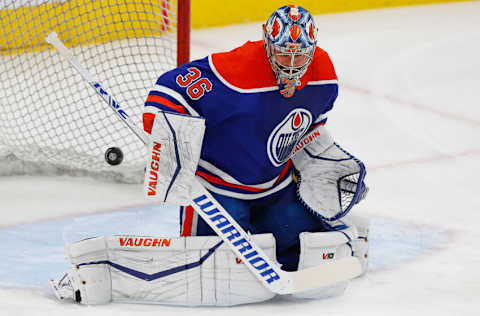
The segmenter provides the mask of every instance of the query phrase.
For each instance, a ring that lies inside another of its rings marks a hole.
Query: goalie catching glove
[[[312,212],[327,221],[334,221],[341,218],[346,215],[355,204],[362,200],[366,196],[368,189],[363,181],[366,174],[365,166],[361,161],[354,157],[334,142],[332,138],[323,125],[317,128],[320,133],[319,137],[305,148],[297,153],[292,159],[295,168],[298,172],[297,191],[298,198]]]
[[[205,128],[205,120],[200,117],[195,117],[173,113],[160,111],[156,115],[151,134],[151,140],[149,144],[149,162],[147,166],[144,183],[146,198],[153,199],[180,205],[189,205],[191,198],[192,184],[199,160]]]

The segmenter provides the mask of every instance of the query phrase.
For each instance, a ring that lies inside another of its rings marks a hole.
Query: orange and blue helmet
[[[305,74],[313,58],[316,46],[316,37],[317,29],[312,16],[307,10],[299,6],[289,5],[277,9],[269,18],[263,27],[264,31],[264,42],[267,55],[280,87],[290,84],[299,85],[299,79]]]

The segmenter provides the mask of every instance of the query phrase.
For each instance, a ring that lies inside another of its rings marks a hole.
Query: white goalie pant
[[[73,265],[67,276],[73,288],[73,299],[83,304],[104,304],[112,301],[119,302],[152,303],[196,306],[200,305],[229,306],[264,301],[272,298],[275,294],[266,289],[224,243],[218,236],[166,238],[131,236],[108,236],[88,239],[66,246],[67,255]],[[275,241],[272,234],[252,235],[253,240],[263,249],[268,256],[275,259]]]
[[[349,215],[336,222],[336,224],[345,224],[347,228],[337,231],[319,232],[313,233],[305,232],[300,234],[300,239],[301,251],[299,261],[299,270],[319,265],[326,262],[351,256],[357,257],[362,265],[362,276],[366,273],[368,266],[368,251],[369,247],[368,243],[369,221],[364,218]],[[292,294],[294,297],[305,298],[319,299],[337,296],[343,294],[347,287],[349,281],[347,280],[325,287],[300,293]]]

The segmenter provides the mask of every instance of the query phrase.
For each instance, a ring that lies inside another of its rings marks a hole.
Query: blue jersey
[[[145,104],[144,119],[144,127],[147,132],[151,131],[155,113],[159,110],[177,112],[189,115],[201,116],[205,118],[206,128],[197,175],[206,188],[216,193],[241,199],[255,199],[269,195],[287,186],[291,181],[290,171],[291,165],[290,156],[301,138],[312,128],[326,120],[324,114],[331,109],[337,96],[338,86],[335,71],[327,53],[319,48],[316,49],[313,61],[293,96],[289,98],[284,97],[279,91],[274,74],[268,61],[262,41],[249,42],[230,52],[213,54],[205,58],[190,62],[164,74],[157,80],[156,84],[149,94]]]

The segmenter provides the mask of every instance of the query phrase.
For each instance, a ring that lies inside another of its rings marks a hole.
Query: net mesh
[[[360,173],[354,173],[356,174],[349,175],[341,178],[339,182],[340,190],[340,202],[342,210],[342,212],[346,211],[347,209],[351,204],[355,195],[355,193],[357,189],[357,184],[359,180],[359,177]]]
[[[115,116],[112,111],[80,75],[51,47],[43,39],[53,30],[91,74],[92,73],[118,102],[136,124],[141,128],[141,113],[146,95],[160,74],[176,66],[177,1],[169,0],[5,0],[0,5],[0,55],[0,156],[9,158],[7,169],[11,167],[12,158],[36,164],[48,164],[63,170],[81,170],[95,173],[140,174],[144,167],[145,147]],[[114,146],[120,148],[124,154],[123,163],[117,166],[109,166],[104,159],[105,150]]]

